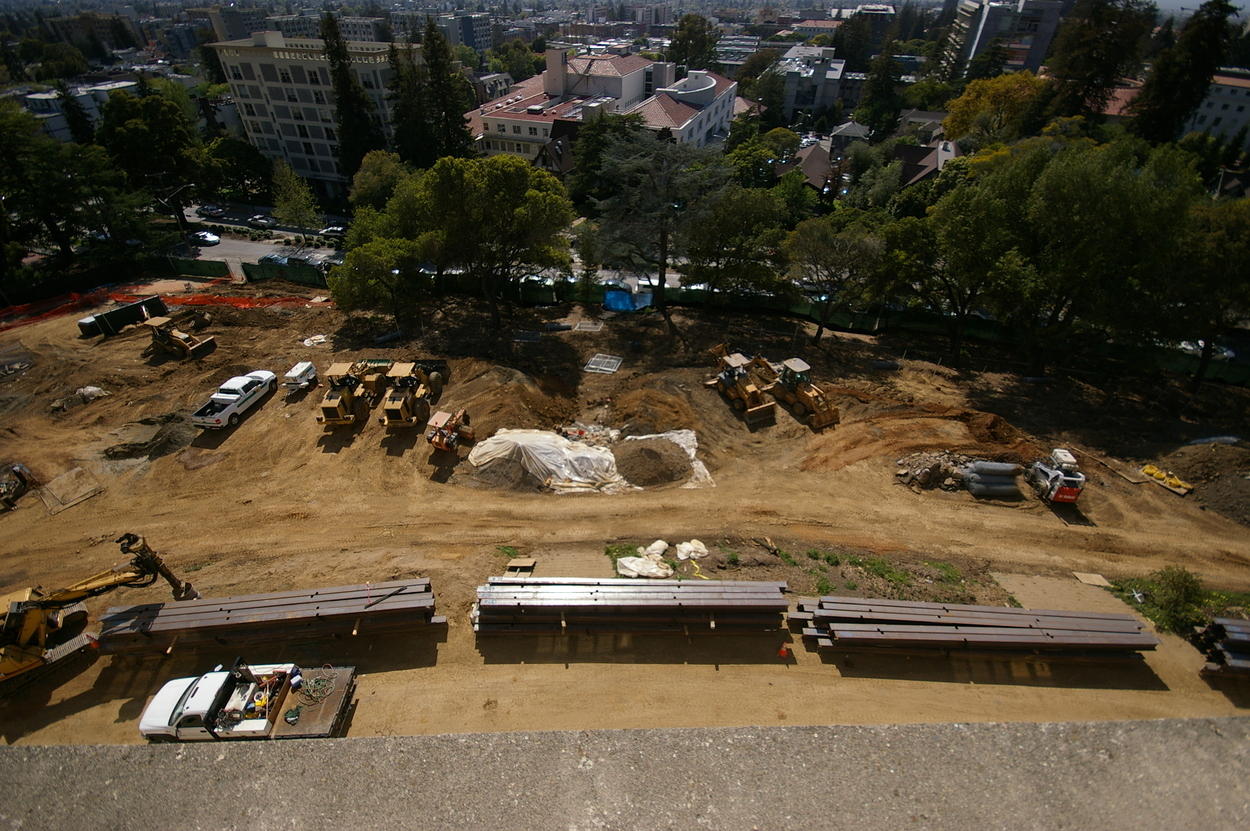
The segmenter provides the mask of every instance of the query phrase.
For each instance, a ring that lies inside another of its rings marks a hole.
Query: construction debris
[[[965,470],[976,460],[972,457],[946,451],[921,451],[896,460],[897,469],[895,475],[902,484],[911,486],[914,490],[939,488],[950,491],[963,490]]]
[[[477,633],[533,633],[583,631],[653,631],[658,632],[704,630],[711,632],[767,631],[781,629],[787,605],[785,582],[663,580],[642,582],[624,579],[568,578],[490,577],[487,585],[477,588],[477,601],[470,615]]]

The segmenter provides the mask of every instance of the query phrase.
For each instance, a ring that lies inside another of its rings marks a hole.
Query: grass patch
[[[637,549],[635,545],[617,543],[605,545],[604,553],[611,559],[614,565],[620,557],[638,556]]]
[[[798,563],[792,555],[783,550],[778,550],[778,555],[781,560],[786,563],[793,566],[798,565]]]
[[[496,548],[497,553],[511,559],[517,558],[519,555],[519,550],[517,547],[509,545],[498,545]]]
[[[816,589],[818,594],[823,595],[829,595],[833,593],[835,586],[826,576],[820,576],[816,583]]]
[[[1194,626],[1201,625],[1211,618],[1228,615],[1232,611],[1250,606],[1250,592],[1221,592],[1204,588],[1196,575],[1181,567],[1170,566],[1142,578],[1132,578],[1114,582],[1110,591],[1154,623],[1163,631],[1185,634]]]
[[[1014,608],[1023,608],[1022,604],[1012,595],[1008,595],[1007,602],[1007,606]]]
[[[949,563],[937,561],[935,562],[926,562],[926,564],[939,572],[939,581],[944,583],[955,584],[962,582],[962,576],[958,568]]]
[[[815,549],[809,549],[806,553],[807,557],[812,560],[819,560],[823,557],[820,551]]]
[[[736,552],[730,552],[727,554],[726,559],[727,564],[732,567],[738,567],[740,564],[740,555]]]
[[[912,580],[911,575],[904,571],[895,567],[885,559],[878,557],[870,557],[862,559],[856,558],[859,562],[853,563],[869,574],[879,577],[896,586],[906,586],[911,584]]]
[[[841,561],[838,555],[831,553],[826,553],[823,557],[824,560],[829,566],[836,567],[840,565]]]
[[[858,584],[854,581],[849,580],[845,582],[846,589],[853,591],[858,588]]]

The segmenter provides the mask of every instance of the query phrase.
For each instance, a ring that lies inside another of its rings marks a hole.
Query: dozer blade
[[[745,422],[750,425],[767,424],[775,423],[776,418],[774,402],[767,402],[767,403],[748,408],[743,414]]]
[[[190,347],[188,351],[189,356],[194,358],[199,357],[212,351],[215,347],[215,336],[208,336]]]

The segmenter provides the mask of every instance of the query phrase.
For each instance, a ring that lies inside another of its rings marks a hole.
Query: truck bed
[[[324,667],[303,670],[304,688],[314,695],[320,679],[330,679],[333,683],[333,688],[327,696],[312,705],[304,703],[305,698],[296,692],[289,693],[276,719],[270,737],[274,739],[317,738],[333,736],[342,728],[355,691],[355,667]],[[288,724],[284,717],[286,712],[298,706],[300,710],[299,719],[295,724]]]

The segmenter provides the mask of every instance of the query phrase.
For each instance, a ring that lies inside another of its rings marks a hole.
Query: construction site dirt
[[[1244,714],[1250,696],[1213,689],[1197,676],[1203,657],[1174,635],[1148,656],[1110,666],[1034,658],[829,656],[805,649],[797,635],[566,635],[482,641],[468,619],[476,588],[517,556],[537,558],[537,576],[612,577],[604,546],[701,539],[713,553],[699,565],[704,577],[788,581],[795,593],[829,593],[1126,612],[1109,592],[1074,581],[1073,570],[1123,578],[1183,564],[1213,587],[1250,590],[1250,540],[1242,508],[1244,466],[1201,479],[1190,498],[1124,475],[1202,436],[1247,435],[1248,391],[1210,387],[1195,397],[1059,375],[1043,385],[1020,379],[976,351],[966,371],[909,356],[931,353],[896,336],[832,335],[814,349],[803,324],[730,315],[674,314],[679,337],[669,342],[658,314],[608,317],[582,306],[512,311],[507,328],[542,332],[546,323],[605,318],[602,331],[546,331],[536,343],[508,343],[491,332],[479,304],[450,300],[423,321],[424,337],[373,342],[394,327],[390,319],[351,316],[322,304],[213,311],[214,351],[196,360],[142,355],[150,336],[137,328],[107,339],[80,339],[73,316],[48,319],[0,333],[0,349],[20,344],[32,366],[0,379],[0,460],[25,463],[40,483],[83,467],[103,490],[54,516],[31,494],[0,519],[0,593],[67,582],[117,561],[116,536],[137,531],[206,597],[428,577],[448,626],[426,634],[280,644],[247,660],[353,665],[361,672],[349,735],[618,727],[1139,718]],[[466,446],[453,455],[431,449],[420,430],[386,431],[374,410],[351,425],[329,430],[315,421],[324,386],[288,397],[280,390],[247,412],[237,428],[199,433],[183,421],[224,379],[259,368],[281,374],[296,363],[427,357],[447,358],[451,376],[434,409],[467,409],[479,442],[501,428],[557,429],[576,422],[638,435],[693,429],[712,486],[678,488],[691,468],[676,445],[614,446],[624,474],[642,488],[609,494],[552,494],[524,470],[472,471]],[[139,713],[163,681],[237,658],[237,650],[174,649],[168,656],[97,656],[0,705],[0,740],[9,743],[133,743]],[[920,451],[944,451],[1024,464],[1060,446],[1074,449],[1089,480],[1073,523],[1037,499],[977,500],[964,490],[912,489],[897,480],[895,460]],[[775,359],[801,355],[842,416],[840,423],[817,433],[778,406],[776,423],[749,429],[724,398],[702,384],[714,370],[708,349],[721,342]],[[87,603],[94,617],[111,605],[163,601],[160,588],[124,589]],[[90,385],[109,394],[61,411],[52,403]],[[582,372],[597,352],[624,358],[615,374]]]

